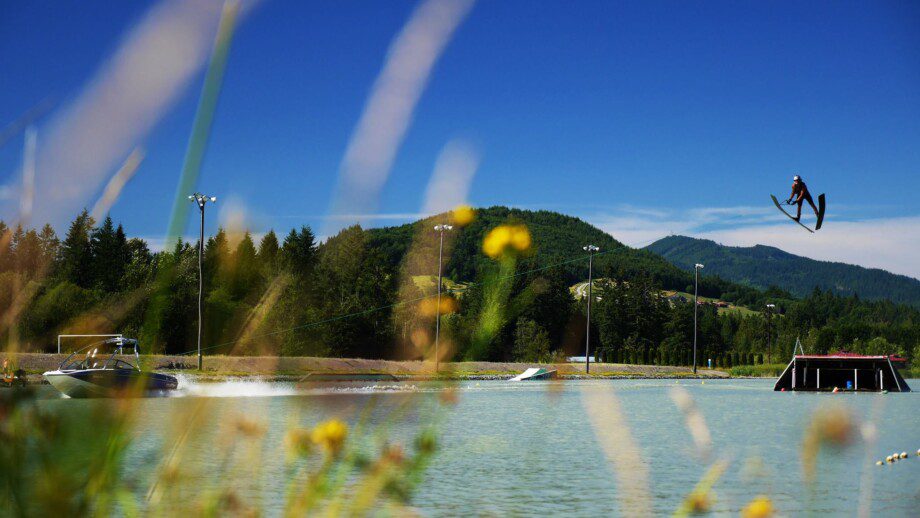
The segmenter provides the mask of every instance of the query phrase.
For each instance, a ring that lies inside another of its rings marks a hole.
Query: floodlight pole
[[[189,196],[189,200],[196,202],[200,210],[200,232],[198,261],[199,265],[199,283],[198,306],[197,354],[198,358],[198,371],[202,370],[203,363],[201,346],[202,328],[202,308],[203,286],[203,267],[204,235],[205,207],[208,202],[216,202],[216,197],[210,197],[199,193],[195,193]]]
[[[588,283],[587,306],[586,340],[585,349],[585,358],[586,374],[590,373],[590,336],[591,314],[591,304],[593,296],[593,255],[601,249],[594,245],[587,245],[582,248],[589,253],[589,274]]]
[[[433,227],[439,234],[438,276],[437,285],[436,327],[435,348],[434,354],[435,358],[435,372],[439,373],[439,335],[440,329],[441,307],[442,275],[443,243],[444,232],[452,229],[452,225],[440,224]]]
[[[697,374],[697,339],[698,333],[697,329],[698,313],[698,295],[699,273],[700,269],[704,268],[704,265],[697,263],[695,267],[694,308],[694,326],[693,349],[693,373]]]
[[[767,355],[768,361],[767,359],[768,364],[772,362],[771,353],[772,355],[773,331],[773,312],[775,308],[775,304],[769,303],[771,304],[766,304],[767,312],[767,342],[768,350]]]

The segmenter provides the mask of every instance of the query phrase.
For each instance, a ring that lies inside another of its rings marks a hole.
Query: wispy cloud
[[[704,207],[679,210],[645,209],[641,207],[622,206],[606,211],[600,211],[583,218],[631,247],[643,247],[667,235],[679,234],[708,239],[730,246],[752,246],[758,244],[773,246],[798,255],[820,260],[841,262],[882,269],[920,279],[920,262],[915,261],[920,254],[920,216],[914,216],[843,221],[835,218],[835,214],[828,213],[825,226],[815,234],[808,233],[796,226],[772,207],[737,206],[733,207]]]
[[[397,220],[415,220],[425,218],[433,215],[429,213],[356,213],[354,214],[333,214],[320,217],[322,219],[332,221],[351,221],[355,222],[366,221]]]
[[[336,214],[355,212],[355,208],[376,208],[378,195],[388,176],[394,159],[412,118],[415,107],[427,84],[434,66],[456,29],[472,8],[473,0],[426,0],[418,6],[389,49],[383,68],[374,85],[366,106],[350,140],[342,163],[337,193],[333,201],[331,213]],[[336,230],[327,224],[327,231]]]
[[[142,139],[178,100],[207,58],[221,9],[221,3],[204,0],[183,1],[164,0],[151,8],[139,24],[130,31],[115,53],[87,84],[83,91],[51,121],[37,158],[36,190],[44,193],[45,202],[35,207],[37,219],[55,222],[86,204],[114,166]]]

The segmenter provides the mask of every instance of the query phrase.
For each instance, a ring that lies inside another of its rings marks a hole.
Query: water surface
[[[327,387],[299,387],[289,383],[235,382],[198,385],[184,381],[178,397],[139,400],[140,414],[130,455],[131,475],[141,481],[160,460],[164,437],[176,435],[169,427],[174,415],[196,410],[206,401],[198,442],[182,455],[182,463],[196,473],[189,482],[202,488],[228,483],[271,515],[281,513],[287,485],[283,443],[284,431],[293,425],[311,426],[327,418],[338,417],[356,427],[362,421],[360,446],[372,452],[385,442],[409,444],[422,426],[435,425],[440,435],[440,450],[411,503],[424,516],[560,513],[575,515],[622,514],[628,504],[617,489],[616,472],[598,442],[598,434],[610,433],[591,424],[586,406],[598,416],[610,411],[614,397],[648,471],[647,506],[657,514],[671,514],[704,474],[710,463],[700,458],[680,412],[669,395],[675,384],[687,390],[704,417],[715,447],[709,460],[726,459],[729,468],[715,487],[714,512],[735,514],[756,495],[768,495],[783,514],[794,515],[807,512],[855,515],[863,498],[874,515],[913,515],[920,506],[920,418],[920,393],[886,394],[773,393],[771,380],[584,380],[557,383],[488,381],[447,384],[435,382],[340,383]],[[818,455],[818,477],[813,485],[804,484],[801,459],[804,434],[816,409],[836,405],[846,408],[855,418],[857,431],[850,446],[837,450],[824,448]],[[225,452],[220,451],[231,423],[240,416],[264,423],[266,432],[258,456],[257,476],[241,475],[231,480],[212,476],[224,466]],[[895,451],[911,451],[911,459],[879,468],[874,462]],[[77,407],[114,402],[63,400],[43,401],[49,407]],[[447,386],[454,387],[457,403],[446,406],[439,400]],[[909,380],[914,388],[920,388],[920,380]],[[872,440],[863,440],[863,429]]]

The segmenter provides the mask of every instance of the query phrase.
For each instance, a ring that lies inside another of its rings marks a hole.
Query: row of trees
[[[431,264],[423,262],[433,243],[421,242],[405,227],[367,231],[355,225],[319,244],[309,226],[290,231],[282,240],[271,230],[256,242],[248,232],[219,231],[205,242],[203,268],[205,326],[203,344],[208,353],[330,356],[380,358],[417,358],[430,355],[435,313],[442,312],[442,343],[453,359],[547,361],[584,353],[585,301],[575,299],[570,288],[582,265],[561,259],[557,268],[540,253],[523,254],[515,260],[494,260],[469,250],[473,243],[481,243],[488,226],[475,226],[459,231],[448,271],[466,282],[447,294],[440,308],[431,305],[436,288],[431,281]],[[123,228],[107,218],[98,225],[85,211],[73,221],[61,241],[49,225],[37,230],[0,226],[0,309],[14,317],[3,338],[31,350],[50,350],[58,333],[121,333],[141,338],[144,346],[156,352],[179,353],[194,350],[197,327],[198,244],[179,241],[164,251],[152,252],[143,240],[127,237]],[[867,302],[818,290],[799,300],[780,290],[755,291],[716,279],[703,279],[711,289],[740,304],[751,298],[755,309],[768,300],[778,305],[780,314],[772,317],[756,312],[721,312],[713,306],[699,307],[699,363],[710,357],[724,365],[786,360],[799,337],[808,352],[823,353],[842,348],[856,352],[920,355],[920,311],[888,302]],[[689,364],[693,340],[693,305],[665,299],[662,289],[684,278],[659,265],[646,271],[615,258],[598,264],[597,302],[592,309],[592,352],[601,360],[636,363]],[[542,233],[552,235],[554,218],[541,213]],[[416,255],[411,255],[395,236],[418,245]],[[642,254],[637,261],[655,262]]]

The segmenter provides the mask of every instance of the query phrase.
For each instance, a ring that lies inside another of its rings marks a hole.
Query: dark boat
[[[71,354],[61,364],[57,370],[45,372],[43,376],[50,384],[67,396],[73,398],[113,397],[123,395],[155,395],[176,389],[179,381],[173,376],[140,370],[137,340],[118,337],[92,344]],[[124,354],[126,348],[132,348],[135,364],[129,363],[131,353]],[[77,355],[86,351],[85,357],[81,360]],[[107,348],[111,348],[111,353],[104,352]]]

